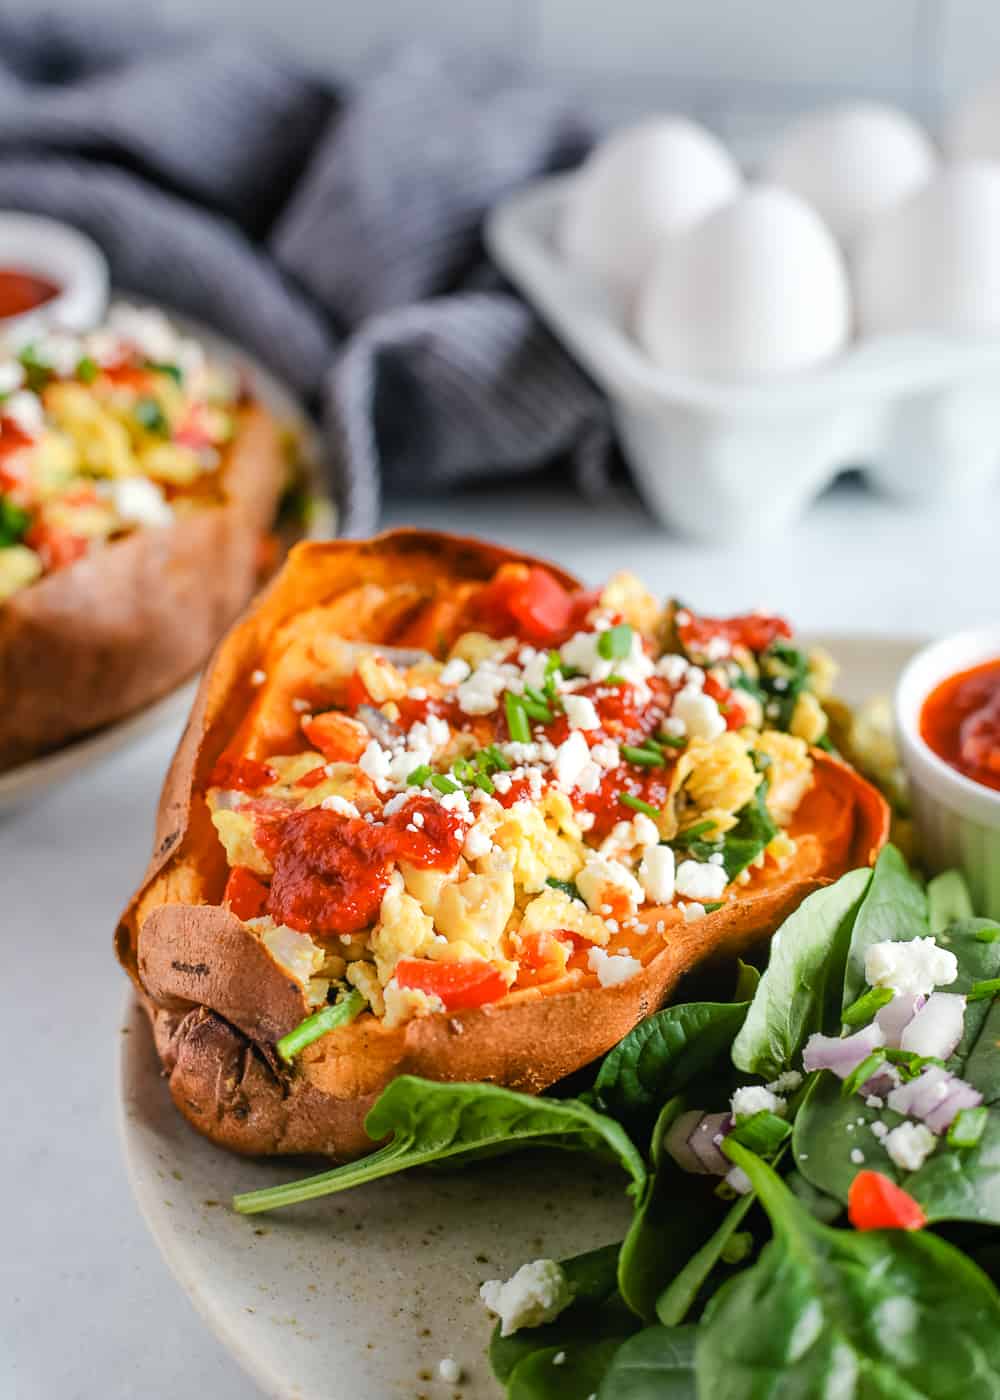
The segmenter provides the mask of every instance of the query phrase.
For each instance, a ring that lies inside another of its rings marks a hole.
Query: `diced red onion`
[[[952,993],[934,992],[901,1033],[900,1048],[906,1052],[943,1059],[947,1059],[955,1050],[963,1035],[966,1000],[964,996]]]
[[[982,1102],[982,1094],[965,1081],[955,1078],[948,1094],[932,1111],[924,1116],[924,1122],[931,1131],[937,1134],[945,1132],[950,1126],[957,1114],[964,1109],[978,1107]]]
[[[882,1030],[875,1021],[849,1036],[838,1038],[815,1034],[810,1037],[804,1049],[803,1064],[806,1071],[829,1069],[840,1079],[845,1079],[871,1054],[885,1043],[885,1038]]]
[[[361,704],[356,709],[355,716],[378,742],[385,747],[391,747],[394,742],[402,737],[402,730],[379,710],[373,706],[366,704]]]
[[[664,1148],[681,1169],[693,1173],[724,1176],[732,1165],[719,1149],[715,1139],[724,1136],[732,1128],[732,1119],[728,1113],[704,1114],[699,1109],[683,1113],[669,1129],[664,1140]]]
[[[898,1113],[924,1119],[945,1101],[951,1092],[952,1086],[956,1081],[954,1076],[940,1066],[927,1066],[918,1077],[899,1086],[888,1095],[888,1106]]]
[[[915,996],[901,993],[894,996],[892,1001],[878,1011],[875,1019],[885,1037],[885,1045],[891,1048],[899,1048],[901,1034],[916,1014],[926,1002],[927,998],[923,994]]]
[[[878,1072],[861,1085],[859,1091],[862,1096],[868,1097],[873,1095],[884,1098],[896,1087],[901,1083],[901,1076],[898,1070],[894,1065],[886,1063],[882,1065]]]

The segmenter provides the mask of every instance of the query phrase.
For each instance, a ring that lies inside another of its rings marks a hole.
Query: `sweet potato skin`
[[[237,430],[222,467],[226,501],[182,517],[162,530],[139,530],[23,590],[0,606],[0,772],[123,717],[167,694],[202,665],[221,635],[250,599],[256,586],[259,538],[273,520],[285,477],[278,427],[264,409],[251,405],[238,413]]]
[[[409,606],[432,605],[441,587],[491,575],[501,562],[525,558],[473,541],[415,531],[396,531],[370,541],[298,546],[281,576],[223,642],[207,672],[162,794],[154,855],[146,879],[121,918],[116,938],[118,957],[137,985],[177,1107],[198,1130],[228,1149],[245,1154],[319,1153],[344,1161],[371,1150],[363,1119],[389,1080],[402,1072],[440,1080],[484,1080],[535,1093],[605,1052],[670,996],[683,974],[705,959],[732,957],[766,938],[809,893],[853,867],[871,862],[888,837],[888,811],[881,796],[841,761],[814,750],[816,781],[793,828],[800,849],[791,868],[756,878],[744,898],[690,925],[673,910],[665,937],[651,927],[666,911],[647,911],[642,972],[621,986],[519,991],[495,1006],[415,1020],[390,1030],[369,1015],[307,1047],[292,1072],[277,1062],[273,1043],[308,1013],[301,990],[260,954],[256,940],[235,917],[217,906],[225,878],[224,859],[200,796],[212,766],[238,726],[251,694],[249,677],[269,639],[295,613],[350,591],[354,635],[388,643],[411,625]],[[390,591],[402,581],[415,592],[399,607],[379,605],[371,616],[358,607],[358,584],[377,584]],[[373,618],[390,619],[388,635],[369,628]],[[564,584],[576,582],[556,569]]]

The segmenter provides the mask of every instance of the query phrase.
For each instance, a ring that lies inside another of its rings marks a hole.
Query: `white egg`
[[[850,306],[847,276],[841,252],[830,231],[812,208],[788,191],[764,185],[749,188],[743,196],[664,244],[637,299],[636,333],[640,343],[659,366],[675,372],[732,379],[771,377],[800,371],[835,356],[847,342],[850,328]]]
[[[977,90],[957,107],[948,122],[945,137],[945,146],[948,153],[955,160],[979,159],[1000,160],[1000,79]]]
[[[871,228],[858,244],[854,264],[857,315],[862,333],[872,335],[921,330],[974,334],[1000,331],[1000,165],[984,162],[967,162],[943,168],[933,180]]]
[[[739,169],[723,145],[705,129],[683,118],[653,118],[616,132],[594,149],[573,180],[559,232],[560,247],[568,262],[606,290],[619,307],[629,306],[655,251],[666,235],[684,229],[737,194],[742,182]]]
[[[796,123],[784,134],[764,165],[763,179],[792,190],[811,203],[839,239],[850,244],[863,229],[930,179],[937,165],[934,149],[926,133],[901,110],[874,103],[855,103],[817,112]]]

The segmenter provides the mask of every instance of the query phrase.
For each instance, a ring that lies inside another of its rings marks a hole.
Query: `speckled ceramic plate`
[[[630,1216],[622,1177],[575,1154],[526,1154],[452,1173],[413,1173],[268,1215],[242,1218],[228,1208],[232,1194],[293,1179],[314,1168],[234,1158],[196,1135],[172,1107],[143,1016],[129,997],[121,1063],[122,1132],[129,1174],[138,1204],[173,1273],[209,1325],[268,1395],[291,1400],[493,1400],[500,1394],[485,1359],[491,1324],[478,1299],[479,1284],[488,1277],[505,1277],[531,1257],[563,1257],[621,1238]],[[915,640],[834,638],[822,640],[843,665],[840,692],[853,701],[890,690],[902,664],[919,644]],[[438,1378],[438,1362],[447,1355],[459,1361],[464,1377],[456,1386]]]
[[[160,728],[180,721],[190,708],[197,683],[185,682],[181,687],[126,719],[0,775],[0,815],[32,800],[91,765],[127,747]],[[171,320],[199,340],[217,361],[234,364],[246,372],[258,396],[279,420],[290,425],[300,436],[305,464],[318,504],[309,528],[310,538],[328,538],[336,533],[336,511],[325,495],[318,434],[290,389],[257,361],[213,331],[168,309]]]

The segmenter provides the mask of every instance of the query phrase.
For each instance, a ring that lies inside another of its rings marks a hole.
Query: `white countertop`
[[[113,960],[111,940],[117,914],[145,865],[160,782],[178,732],[156,734],[26,809],[0,819],[3,926],[8,955],[1,991],[9,1115],[0,1170],[5,1236],[0,1258],[0,1394],[20,1400],[170,1400],[187,1387],[209,1400],[246,1400],[258,1393],[207,1331],[167,1272],[132,1203],[118,1147],[116,1063],[126,985]],[[551,556],[593,583],[625,563],[660,592],[676,593],[706,612],[765,604],[786,612],[802,631],[924,634],[997,621],[1000,508],[911,513],[851,484],[836,488],[780,541],[716,553],[680,541],[654,526],[625,492],[591,505],[554,489],[514,485],[451,500],[398,501],[387,512],[386,521],[485,534]]]

